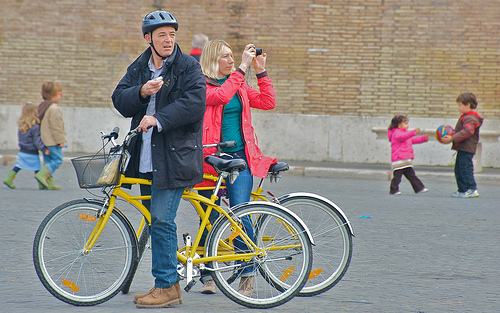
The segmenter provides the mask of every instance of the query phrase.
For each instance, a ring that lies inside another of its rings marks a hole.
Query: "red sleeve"
[[[266,110],[274,109],[276,104],[276,96],[271,79],[267,75],[258,79],[258,84],[260,92],[252,88],[245,83],[245,88],[247,92],[250,104],[250,107],[259,109]]]
[[[238,71],[234,71],[223,84],[219,87],[217,86],[207,85],[207,90],[206,105],[208,106],[213,105],[211,106],[223,105],[227,104],[233,97],[244,82],[244,75]]]

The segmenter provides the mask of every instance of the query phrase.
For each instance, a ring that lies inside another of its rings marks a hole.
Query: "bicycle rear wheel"
[[[313,247],[313,263],[311,273],[307,282],[299,293],[299,296],[313,296],[324,292],[330,289],[340,281],[348,269],[352,255],[352,234],[349,228],[347,220],[331,202],[316,195],[304,193],[298,193],[280,197],[279,203],[294,212],[302,219],[309,229],[313,237],[315,245]]]
[[[83,306],[95,305],[106,301],[118,293],[137,259],[137,241],[133,229],[128,221],[118,210],[114,209],[105,227],[90,252],[84,254],[84,246],[99,219],[96,214],[102,209],[103,203],[81,199],[64,203],[56,208],[43,220],[36,233],[33,248],[33,260],[37,275],[46,289],[57,298],[72,305]]]
[[[292,213],[279,205],[263,202],[253,202],[233,208],[234,215],[238,221],[245,216],[250,216],[255,223],[255,245],[261,250],[263,254],[246,259],[242,259],[243,263],[238,265],[236,261],[216,261],[210,262],[209,267],[214,269],[212,276],[220,290],[229,298],[239,304],[253,308],[268,308],[278,306],[292,299],[300,290],[306,282],[311,268],[312,258],[312,251],[311,242],[305,229]],[[230,221],[223,216],[215,224],[209,236],[207,247],[207,256],[233,256],[244,251],[238,251],[232,243],[235,233]],[[241,294],[239,290],[241,285],[247,285],[247,294]],[[243,269],[247,267],[252,268],[251,274],[243,274]]]

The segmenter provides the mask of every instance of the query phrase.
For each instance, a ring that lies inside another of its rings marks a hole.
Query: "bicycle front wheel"
[[[225,217],[221,217],[215,224],[210,234],[207,246],[207,256],[219,256],[222,260],[210,262],[209,267],[213,269],[212,276],[220,290],[229,298],[239,304],[253,308],[268,308],[278,306],[292,299],[301,289],[306,282],[311,268],[312,260],[312,251],[311,242],[305,229],[293,214],[279,205],[263,202],[254,202],[233,208],[234,220],[239,221],[245,217],[250,217],[254,223],[254,242],[261,254],[251,257],[243,257],[239,260],[228,261],[222,257],[226,256],[233,257],[246,252],[235,247],[235,234],[234,225]]]
[[[307,282],[300,292],[298,296],[313,296],[324,292],[330,289],[338,283],[347,271],[352,257],[352,234],[346,219],[332,203],[327,200],[315,195],[304,193],[298,193],[280,197],[279,203],[294,212],[302,219],[309,229],[313,237],[315,244],[313,248],[313,264],[310,277]]]
[[[38,229],[34,240],[33,251],[33,260],[37,275],[46,289],[57,298],[72,305],[83,306],[95,305],[106,301],[118,293],[128,276],[131,269],[137,261],[137,241],[133,229],[127,219],[116,208],[112,213],[105,227],[90,252],[85,253],[84,247],[98,220],[98,213],[104,207],[102,203],[81,199],[64,203],[53,210],[42,222]]]

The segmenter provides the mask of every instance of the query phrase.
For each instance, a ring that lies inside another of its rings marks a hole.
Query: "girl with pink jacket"
[[[412,161],[414,158],[414,154],[412,145],[420,143],[427,142],[429,138],[429,134],[416,136],[420,131],[419,127],[411,131],[408,130],[408,126],[409,119],[403,115],[396,115],[391,121],[391,123],[388,129],[388,137],[391,144],[391,156],[393,175],[390,186],[390,194],[397,195],[401,195],[401,191],[398,189],[403,175],[409,180],[415,193],[423,193],[428,191],[428,190],[417,176],[413,168]]]

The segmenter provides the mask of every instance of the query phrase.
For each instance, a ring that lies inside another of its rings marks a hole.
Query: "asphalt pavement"
[[[290,162],[291,169],[277,185],[268,183],[264,186],[277,195],[299,191],[315,192],[331,200],[341,207],[350,220],[354,230],[352,262],[344,278],[328,292],[312,297],[297,297],[282,306],[265,310],[252,310],[236,304],[219,292],[214,295],[199,294],[200,282],[189,292],[183,294],[184,304],[167,310],[174,312],[321,312],[498,312],[500,293],[500,229],[500,169],[488,169],[476,174],[480,196],[473,199],[450,198],[449,194],[456,190],[452,168],[416,167],[416,172],[430,191],[423,194],[414,194],[408,182],[403,180],[401,186],[402,196],[389,195],[388,165],[380,165]],[[2,300],[0,312],[137,312],[132,300],[134,294],[148,291],[152,286],[150,252],[142,262],[129,294],[119,294],[105,303],[92,307],[76,307],[60,301],[47,292],[36,276],[32,260],[32,246],[35,233],[42,219],[56,206],[72,199],[94,196],[78,187],[75,174],[67,156],[63,165],[55,172],[55,182],[63,187],[60,191],[40,191],[32,172],[21,171],[15,181],[17,189],[11,190],[4,185],[0,186],[2,226],[0,230],[1,242],[0,293]],[[182,202],[177,215],[178,234],[193,232],[198,223],[194,211],[187,202]],[[117,204],[136,227],[140,217],[137,211],[125,203]],[[4,164],[0,168],[0,175],[5,176],[13,161],[3,157]]]

